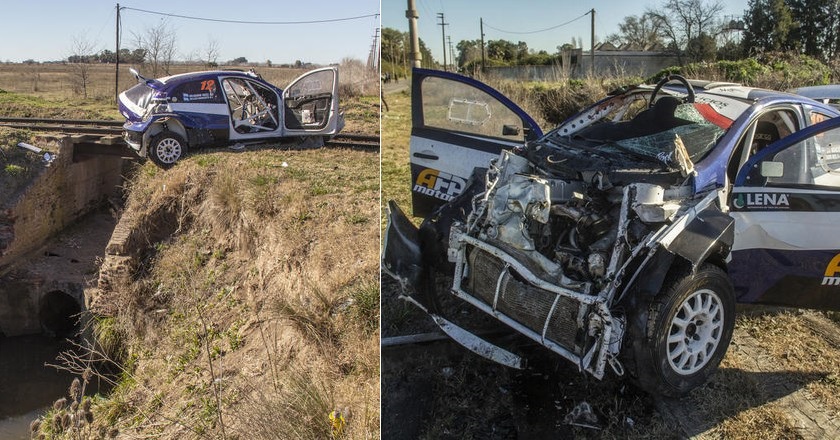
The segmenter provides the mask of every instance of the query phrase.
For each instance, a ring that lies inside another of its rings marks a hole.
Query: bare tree
[[[217,62],[220,50],[218,41],[214,39],[209,39],[206,46],[203,51],[202,61],[204,62],[205,66],[209,68],[218,66]]]
[[[177,42],[177,37],[175,29],[164,19],[155,26],[147,28],[142,34],[134,34],[134,38],[136,47],[145,51],[146,58],[145,59],[151,69],[151,75],[156,77],[162,74],[170,74],[170,67],[175,57]]]
[[[686,47],[691,43],[696,41],[702,37],[716,36],[720,27],[719,19],[723,9],[723,4],[717,0],[667,0],[656,10],[649,10],[645,13],[658,20],[661,25],[661,29],[666,40],[674,50],[681,65]]]
[[[626,44],[641,50],[662,44],[662,34],[661,29],[663,25],[660,19],[648,12],[639,16],[628,16],[624,18],[622,23],[619,24],[619,33],[609,35],[606,40],[617,46]]]
[[[82,93],[85,99],[88,97],[88,88],[90,81],[90,74],[91,62],[96,52],[94,43],[87,39],[86,35],[82,33],[72,38],[71,49],[71,54],[68,58],[68,64],[70,65],[74,81],[73,88],[77,93]]]

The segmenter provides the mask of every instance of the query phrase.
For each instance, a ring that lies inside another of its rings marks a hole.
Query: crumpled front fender
[[[419,284],[424,272],[418,228],[413,224],[394,201],[390,200],[388,204],[388,222],[385,233],[383,250],[381,258],[382,270],[400,282],[403,289],[415,289]]]

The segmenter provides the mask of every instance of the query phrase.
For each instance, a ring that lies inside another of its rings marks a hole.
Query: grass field
[[[533,368],[520,372],[498,366],[454,344],[441,343],[419,347],[383,351],[383,437],[404,439],[413,438],[673,438],[692,437],[713,439],[820,438],[837,430],[836,421],[840,415],[837,397],[840,393],[840,332],[835,315],[806,311],[764,311],[747,309],[737,318],[735,338],[717,374],[705,385],[679,401],[653,399],[610,373],[602,382],[579,373],[573,364],[534,349]],[[408,148],[410,129],[410,96],[403,92],[386,96],[391,111],[382,117],[382,200],[395,199],[410,214],[410,184]],[[433,331],[437,328],[430,319],[397,297],[399,286],[385,276],[382,289],[382,337]],[[594,428],[571,426],[562,422],[567,414],[584,401],[590,405],[597,420]],[[821,424],[827,429],[823,433],[812,428]],[[535,108],[535,103],[525,103],[524,107]]]

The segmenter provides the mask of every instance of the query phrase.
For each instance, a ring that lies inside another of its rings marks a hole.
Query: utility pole
[[[483,29],[483,18],[480,18],[480,22],[481,42],[481,69],[482,73],[484,72],[486,67],[485,62],[485,44],[484,39],[485,35]]]
[[[591,64],[590,71],[590,76],[594,78],[595,74],[595,14],[595,10],[593,7],[590,12],[591,16],[591,31],[590,60]]]
[[[373,60],[373,70],[377,70],[378,67],[380,67],[381,59],[381,48],[379,45],[379,36],[380,28],[377,27],[375,30],[375,35],[372,37],[374,38],[373,43],[373,49],[374,53]]]
[[[415,6],[415,0],[407,0],[406,18],[408,18],[409,24],[409,32],[411,43],[410,55],[412,60],[412,68],[421,68],[422,54],[420,50],[419,39],[417,29],[417,20],[419,16]]]
[[[441,26],[442,35],[443,53],[443,70],[447,72],[446,49],[446,45],[445,26],[449,24],[444,22],[444,13],[437,13],[437,17],[440,19],[440,23],[437,24]]]
[[[116,49],[115,54],[116,58],[115,73],[115,102],[118,102],[119,90],[119,67],[120,61],[119,57],[120,55],[120,6],[118,2],[116,5],[116,32],[115,43]]]
[[[450,64],[451,62],[453,68],[453,72],[457,71],[457,66],[455,61],[453,48],[451,40],[451,35],[447,35],[447,40],[449,48],[450,58]]]
[[[402,47],[402,56],[403,72],[406,77],[407,77],[408,73],[407,66],[406,67],[407,58],[406,54],[408,43],[407,39],[406,38],[403,42]]]

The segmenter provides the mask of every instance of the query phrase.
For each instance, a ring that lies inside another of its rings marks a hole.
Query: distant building
[[[596,45],[594,54],[595,76],[637,76],[645,78],[651,76],[665,68],[677,65],[678,61],[677,57],[665,51],[665,47],[660,44],[650,45],[641,48],[636,45],[627,44],[617,47],[613,43],[606,42]],[[589,75],[591,62],[590,52],[579,49],[565,49],[560,53],[560,64],[537,66],[521,66],[487,67],[487,74],[494,76],[510,79],[538,81],[553,81],[565,78],[581,78]]]

